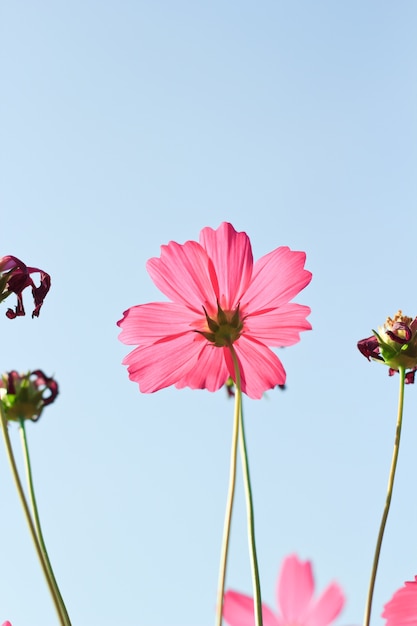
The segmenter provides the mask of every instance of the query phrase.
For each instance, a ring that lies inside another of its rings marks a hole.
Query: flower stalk
[[[238,439],[241,404],[241,387],[236,385],[235,401],[231,449],[229,479],[229,484],[227,497],[220,562],[217,596],[216,613],[216,626],[221,626],[222,622],[223,607],[228,554],[231,524],[235,489],[236,480],[237,458]]]
[[[399,366],[398,369],[400,377],[399,390],[399,396],[395,440],[388,482],[386,500],[379,529],[373,562],[368,592],[365,610],[364,621],[364,626],[370,626],[373,597],[376,578],[381,548],[386,524],[389,512],[392,496],[400,444],[402,424],[404,397],[404,390],[406,379],[406,372],[404,366]]]
[[[60,612],[66,626],[71,626],[71,622],[51,565],[43,536],[40,520],[34,488],[29,451],[25,427],[25,419],[19,418],[19,427],[25,466],[28,489],[34,525],[41,550],[43,555],[45,566],[48,572],[48,578],[54,590],[54,594],[60,607]]]
[[[49,574],[48,568],[44,556],[41,546],[25,495],[20,479],[15,460],[8,431],[8,422],[2,401],[0,404],[0,424],[3,436],[7,454],[12,474],[18,494],[35,548],[56,610],[61,626],[69,626],[69,622],[65,621],[65,617],[62,611],[59,599],[56,594],[54,586]]]
[[[256,626],[263,626],[262,609],[262,603],[260,581],[255,538],[254,513],[253,501],[247,449],[244,426],[241,396],[241,379],[238,359],[235,350],[231,344],[230,350],[235,370],[236,384],[237,391],[236,396],[240,396],[238,400],[239,406],[239,446],[242,465],[246,503],[248,530],[249,549],[251,564],[253,589],[254,593],[254,600],[255,622]]]

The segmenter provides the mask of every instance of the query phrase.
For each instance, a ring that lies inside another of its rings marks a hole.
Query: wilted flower
[[[408,371],[405,377],[405,383],[414,383],[414,379],[417,368],[417,317],[413,319],[403,315],[400,309],[393,318],[388,317],[384,325],[378,328],[378,332],[373,331],[373,336],[359,341],[357,345],[359,350],[368,360],[372,359],[385,363],[389,368],[389,376],[393,375],[401,367]]]
[[[239,362],[243,391],[252,398],[260,398],[266,390],[285,383],[286,374],[281,362],[268,346],[279,347],[292,345],[298,341],[300,332],[312,328],[306,318],[310,311],[309,307],[289,302],[311,281],[311,273],[304,269],[305,252],[292,251],[287,247],[280,247],[253,263],[251,244],[246,232],[236,232],[230,223],[222,223],[218,229],[205,228],[200,232],[200,242],[188,241],[183,245],[173,242],[161,247],[161,257],[148,260],[147,269],[156,285],[172,302],[157,302],[135,306],[127,310],[118,325],[123,329],[119,337],[123,343],[139,346],[124,358],[123,363],[127,365],[130,379],[139,383],[142,392],[153,392],[171,385],[216,391],[231,377],[235,381],[235,372],[230,348],[232,344]]]
[[[12,420],[29,419],[33,421],[37,421],[41,415],[43,408],[54,401],[58,394],[58,384],[53,378],[47,377],[40,369],[26,374],[20,374],[16,371],[11,371],[2,375],[0,382],[0,400],[3,404],[7,419]]]
[[[13,256],[5,256],[0,259],[0,302],[6,299],[12,293],[17,294],[17,304],[14,310],[10,308],[6,311],[6,316],[11,319],[25,315],[22,293],[25,288],[31,287],[34,300],[35,307],[32,313],[32,317],[38,317],[43,302],[50,288],[51,280],[49,274],[37,268],[32,267],[28,267],[20,260]],[[40,285],[36,286],[31,276],[30,275],[38,273],[40,277]]]
[[[415,580],[406,582],[404,587],[395,592],[391,600],[385,605],[382,617],[386,619],[386,626],[411,626],[417,624],[417,576],[415,576]]]
[[[274,613],[268,606],[262,605],[263,626],[327,626],[335,620],[344,606],[345,598],[341,588],[335,583],[330,584],[317,600],[313,600],[314,588],[314,581],[311,562],[301,562],[296,555],[291,555],[284,560],[277,583],[276,597],[278,612]],[[250,626],[254,624],[254,606],[253,599],[249,596],[232,591],[227,591],[224,597],[223,617],[230,626]]]

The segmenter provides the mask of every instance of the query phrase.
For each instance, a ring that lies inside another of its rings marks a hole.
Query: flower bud
[[[373,336],[359,341],[357,345],[359,350],[368,360],[372,359],[380,361],[387,365],[390,368],[389,375],[393,375],[400,367],[407,371],[405,381],[407,383],[414,383],[414,378],[417,367],[417,317],[413,319],[403,315],[400,309],[393,318],[388,317],[383,326],[378,328],[378,332],[373,330]]]
[[[2,375],[0,382],[0,400],[2,403],[8,420],[20,421],[22,419],[38,420],[45,406],[53,402],[58,394],[58,383],[52,378],[47,377],[40,369],[26,374],[20,374],[16,371],[11,371]]]

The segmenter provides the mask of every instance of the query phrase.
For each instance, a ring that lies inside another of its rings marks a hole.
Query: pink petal
[[[254,606],[253,599],[249,596],[232,591],[227,591],[224,596],[223,615],[226,622],[231,626],[254,626],[255,622],[254,611]],[[279,626],[278,620],[271,610],[264,604],[262,606],[262,616],[264,626]]]
[[[314,583],[311,566],[311,562],[302,563],[295,554],[288,557],[284,560],[278,580],[277,587],[277,603],[281,610],[282,618],[283,623],[293,624],[297,623],[302,624],[314,592]]]
[[[410,581],[406,582],[404,587],[395,592],[391,600],[385,605],[382,617],[386,619],[386,626],[415,626],[417,623],[417,575],[414,581]]]
[[[173,242],[161,247],[161,257],[148,259],[147,269],[155,285],[169,298],[174,302],[180,303],[204,315],[203,305],[211,315],[217,311],[218,288],[213,271],[212,264],[205,251],[197,242],[189,241],[183,245]]]
[[[292,251],[287,247],[279,247],[256,262],[253,271],[252,281],[242,299],[241,308],[251,312],[278,307],[289,302],[310,282],[312,274],[303,268],[306,256],[304,252]]]
[[[253,264],[253,258],[250,240],[245,232],[236,232],[230,223],[223,222],[217,230],[207,227],[200,232],[200,243],[204,247],[213,263],[219,286],[219,304],[225,310],[232,310],[237,306],[251,279]]]
[[[248,315],[244,323],[245,332],[266,345],[283,347],[292,345],[298,342],[300,338],[299,333],[302,331],[311,329],[311,324],[305,319],[311,312],[309,307],[293,303],[289,303],[278,308],[258,315]]]
[[[281,362],[278,358],[268,347],[252,338],[242,335],[234,344],[239,363],[242,382],[242,390],[250,397],[254,399],[260,399],[265,391],[285,382],[286,374]],[[225,352],[226,359],[230,375],[235,380],[233,363],[229,353]]]
[[[120,341],[129,345],[137,345],[153,343],[158,340],[192,331],[198,324],[198,320],[204,321],[204,316],[203,312],[197,316],[195,312],[186,307],[182,304],[167,302],[156,302],[132,307],[124,312],[124,318],[117,323],[123,329],[119,336]]]
[[[229,349],[217,347],[206,342],[202,347],[194,366],[174,385],[178,388],[189,387],[193,389],[206,389],[211,392],[216,391],[223,386],[229,377],[229,373],[224,356],[224,351]]]
[[[164,340],[145,346],[141,346],[132,351],[124,358],[123,363],[128,366],[129,378],[139,384],[140,390],[144,393],[150,393],[177,383],[189,371],[194,367],[201,348],[201,342],[205,341],[200,335],[193,333],[186,334]]]
[[[305,626],[327,626],[336,619],[342,610],[345,602],[345,597],[340,587],[335,583],[331,583],[319,598],[309,610],[308,615],[305,621]]]

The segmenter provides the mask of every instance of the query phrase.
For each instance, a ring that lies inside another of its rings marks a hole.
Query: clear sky
[[[1,317],[1,370],[41,368],[60,382],[60,395],[38,422],[27,427],[46,541],[74,626],[208,626],[214,623],[214,608],[227,482],[233,406],[226,393],[169,389],[150,395],[141,394],[120,363],[129,349],[118,342],[116,322],[130,305],[163,299],[147,274],[145,264],[166,242],[197,239],[201,228],[228,221],[251,237],[255,259],[283,244],[305,252],[313,280],[296,300],[311,307],[312,332],[303,333],[300,344],[278,352],[287,371],[287,391],[272,390],[263,401],[244,401],[256,513],[256,526],[264,600],[274,607],[274,587],[282,557],[294,552],[313,561],[318,589],[337,579],[347,594],[347,605],[337,624],[359,624],[362,620],[373,552],[384,501],[395,428],[398,377],[388,378],[386,367],[365,361],[355,344],[399,309],[417,316],[416,263],[417,75],[416,2],[298,0],[294,1],[86,0],[22,1],[0,3],[0,213],[1,255],[12,254],[51,273],[53,286],[38,319]],[[15,494],[4,451],[0,452],[0,581],[0,619],[10,619],[14,626],[54,626],[56,618]],[[406,388],[404,433],[395,491],[376,586],[373,624],[381,626],[380,612],[395,590],[417,573],[417,493],[417,387]],[[238,481],[227,587],[251,594],[242,482]]]

